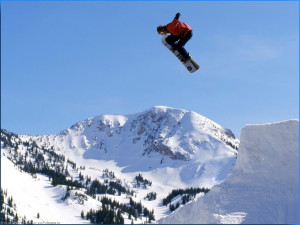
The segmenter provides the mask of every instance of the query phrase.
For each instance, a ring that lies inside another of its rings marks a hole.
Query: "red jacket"
[[[171,23],[167,24],[167,31],[171,34],[178,36],[182,38],[188,33],[193,29],[187,24],[178,20],[179,19],[174,18],[174,19]]]

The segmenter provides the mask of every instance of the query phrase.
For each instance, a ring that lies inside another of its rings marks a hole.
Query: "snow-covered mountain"
[[[167,217],[159,221],[159,223],[172,223],[197,224],[201,223],[208,224],[222,224],[226,223],[233,224],[239,223],[248,224],[299,224],[299,128],[299,120],[291,120],[277,123],[261,125],[248,125],[242,130],[241,137],[241,143],[239,149],[239,155],[235,167],[226,180],[222,184],[214,186],[208,194],[182,207]]]
[[[188,161],[203,157],[198,155],[200,149],[209,150],[213,150],[213,154],[218,154],[218,148],[215,146],[224,146],[224,143],[233,149],[237,149],[238,141],[230,130],[226,129],[197,113],[188,111],[161,106],[157,106],[140,113],[127,116],[119,115],[102,115],[97,117],[93,117],[75,124],[69,129],[62,132],[57,135],[43,136],[38,137],[37,142],[55,145],[59,150],[80,149],[84,150],[84,158],[103,159],[112,159],[116,160],[116,158],[124,159],[123,155],[128,153],[133,150],[129,156],[142,155],[152,157],[156,156],[160,157],[164,156],[171,159]],[[126,146],[129,149],[125,150]]]
[[[230,130],[225,128],[195,112],[161,106],[157,106],[140,113],[129,115],[104,115],[93,117],[77,123],[70,128],[57,134],[36,136],[16,135],[4,130],[1,131],[1,181],[2,187],[6,192],[6,201],[10,195],[14,197],[14,201],[19,215],[37,222],[84,223],[102,221],[99,215],[105,211],[114,209],[113,218],[125,218],[114,222],[137,223],[153,221],[153,213],[156,220],[166,216],[175,208],[189,200],[195,195],[202,196],[214,185],[222,183],[235,164],[239,142]],[[113,205],[104,196],[117,201],[119,205]],[[49,211],[49,207],[55,207],[55,211]],[[163,199],[168,203],[164,206]],[[171,192],[176,196],[172,197]]]
[[[184,110],[161,106],[155,106],[143,112],[127,116],[119,115],[104,115],[93,117],[75,124],[71,128],[54,135],[31,137],[40,145],[48,148],[52,147],[76,162],[86,164],[78,159],[85,159],[103,160],[107,162],[113,162],[117,166],[122,168],[121,172],[146,172],[166,174],[166,168],[171,168],[177,171],[175,174],[180,177],[180,185],[177,187],[188,186],[206,186],[210,187],[219,181],[223,181],[235,161],[239,142],[230,130],[223,127],[197,113]],[[169,178],[164,183],[174,183]],[[177,184],[179,179],[175,179]]]

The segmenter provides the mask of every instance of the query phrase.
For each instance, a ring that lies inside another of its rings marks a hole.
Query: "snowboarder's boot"
[[[185,63],[186,62],[191,59],[191,55],[192,54],[188,53],[188,57],[184,58],[186,57],[182,57],[181,60],[181,62]]]

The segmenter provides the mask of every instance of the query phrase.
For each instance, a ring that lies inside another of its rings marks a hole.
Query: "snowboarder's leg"
[[[176,48],[181,55],[182,55],[185,60],[186,60],[190,59],[190,55],[183,46],[190,40],[192,36],[192,32],[189,32],[184,38],[180,39],[178,43],[176,44]]]
[[[176,46],[177,50],[182,56],[184,60],[185,61],[189,60],[191,57],[189,53],[188,53],[184,47],[180,47]]]
[[[170,35],[165,39],[167,43],[171,45],[173,49],[177,49],[176,46],[175,42],[177,42],[180,38],[177,36],[170,34],[172,35]]]
[[[182,47],[191,39],[193,35],[192,31],[188,33],[184,36],[184,37],[180,39],[177,45]]]

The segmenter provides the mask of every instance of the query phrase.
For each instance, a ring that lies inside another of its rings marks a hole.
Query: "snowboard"
[[[162,37],[162,43],[177,57],[183,64],[190,73],[192,73],[198,70],[201,67],[192,59],[190,59],[185,62],[183,62],[181,61],[183,57],[182,56],[177,50],[171,51],[172,47],[171,45],[167,43],[165,39],[166,39],[167,35],[166,35]]]

